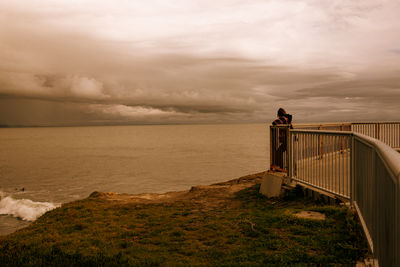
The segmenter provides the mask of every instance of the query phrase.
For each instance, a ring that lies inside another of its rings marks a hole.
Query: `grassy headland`
[[[86,266],[136,265],[158,266],[216,265],[220,266],[243,265],[259,266],[272,265],[352,265],[366,254],[366,245],[360,228],[355,217],[346,207],[325,205],[302,197],[300,191],[295,191],[283,199],[267,199],[258,193],[261,173],[214,185],[194,187],[189,191],[162,194],[124,195],[94,192],[86,199],[65,204],[61,207],[47,213],[29,226],[5,237],[0,238],[0,263],[9,266]],[[293,214],[303,210],[320,212],[326,215],[326,220],[316,220],[297,218]]]

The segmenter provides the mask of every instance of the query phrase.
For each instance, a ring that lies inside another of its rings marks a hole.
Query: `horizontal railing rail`
[[[297,129],[317,130],[322,130],[341,131],[350,131],[351,129],[351,123],[328,123],[320,124],[316,123],[314,124],[298,124],[294,125],[294,128]]]

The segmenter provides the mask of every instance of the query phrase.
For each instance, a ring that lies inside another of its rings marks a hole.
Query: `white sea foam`
[[[29,199],[15,199],[10,196],[8,196],[4,193],[0,191],[0,215],[9,215],[20,218],[24,220],[31,221],[35,220],[46,212],[55,208],[59,205],[47,202],[35,202]]]

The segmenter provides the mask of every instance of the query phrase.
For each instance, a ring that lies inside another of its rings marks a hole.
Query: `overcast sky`
[[[280,106],[294,115],[295,122],[383,120],[400,120],[400,0],[333,0],[329,1],[313,0],[146,0],[91,1],[73,0],[0,0],[0,124],[27,125],[114,124],[125,123],[200,123],[271,122]]]

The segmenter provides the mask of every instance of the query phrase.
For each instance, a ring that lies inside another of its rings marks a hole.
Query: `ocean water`
[[[207,184],[224,181],[264,170],[269,166],[268,129],[266,124],[231,124],[227,125],[184,125],[77,127],[31,128],[0,128],[0,235],[7,234],[27,225],[46,212],[66,202],[84,198],[94,191],[125,193],[133,194],[151,192],[159,193],[189,189],[193,185]]]

